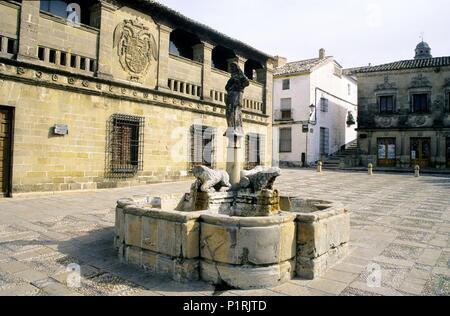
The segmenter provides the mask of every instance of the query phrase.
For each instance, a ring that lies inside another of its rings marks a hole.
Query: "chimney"
[[[319,51],[319,59],[325,59],[326,55],[325,57],[325,49],[323,48],[322,47]]]
[[[276,68],[284,66],[287,62],[287,58],[279,56],[275,56],[274,59],[274,68]]]

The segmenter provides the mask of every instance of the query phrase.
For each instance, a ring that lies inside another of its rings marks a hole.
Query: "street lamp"
[[[309,121],[308,123],[312,125],[316,125],[317,121],[317,116],[316,105],[314,104],[312,104],[309,106],[310,110],[310,116]],[[314,113],[314,120],[311,119],[311,118]]]

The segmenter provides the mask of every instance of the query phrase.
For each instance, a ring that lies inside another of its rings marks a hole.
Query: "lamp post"
[[[310,111],[309,120],[308,118],[307,127],[308,127],[306,133],[306,143],[305,164],[309,163],[308,162],[308,146],[309,136],[308,138],[310,131],[309,126],[311,125],[315,126],[317,123],[317,117],[316,106],[315,104],[311,104],[309,107]],[[312,117],[314,113],[314,120],[312,120]]]

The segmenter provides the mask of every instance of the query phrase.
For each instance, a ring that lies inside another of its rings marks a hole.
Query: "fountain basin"
[[[155,273],[167,275],[177,281],[203,280],[218,285],[225,285],[231,288],[250,289],[276,286],[289,280],[296,276],[309,279],[318,277],[347,254],[350,228],[349,213],[338,203],[294,197],[280,197],[281,212],[275,215],[260,217],[237,217],[222,213],[223,207],[215,207],[214,210],[187,212],[176,210],[186,199],[182,194],[157,198],[143,196],[119,200],[116,209],[115,245],[122,261],[136,265]],[[164,207],[171,207],[175,210],[168,210]],[[226,194],[220,193],[226,198]]]
[[[279,202],[283,211],[295,213],[297,217],[297,239],[296,272],[297,276],[307,279],[313,279],[322,275],[331,267],[348,254],[348,245],[350,238],[350,217],[349,212],[345,209],[341,203],[337,203],[320,200],[309,200],[298,197],[282,197]]]

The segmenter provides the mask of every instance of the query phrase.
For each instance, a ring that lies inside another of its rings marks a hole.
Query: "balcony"
[[[46,12],[40,11],[39,34],[44,34],[47,36],[39,36],[38,51],[38,56],[42,63],[54,67],[77,72],[86,72],[91,73],[96,70],[97,61],[99,30],[90,26],[82,25],[75,27],[67,24],[64,18],[58,17]]]
[[[201,97],[202,75],[202,64],[180,56],[170,55],[168,68],[169,78],[168,84],[169,88],[172,92],[192,98],[198,99]]]
[[[250,81],[250,85],[244,90],[243,108],[247,111],[256,113],[261,114],[265,112],[263,100],[264,90],[264,85],[255,81]],[[230,74],[226,72],[216,69],[212,69],[211,74],[211,87],[210,96],[213,102],[225,105],[226,103],[227,94],[225,90],[225,86],[230,78]]]
[[[277,122],[290,122],[294,121],[294,112],[291,108],[291,110],[275,110],[274,113],[273,120]]]
[[[20,4],[13,3],[4,1],[0,1],[0,18],[2,26],[0,32],[0,54],[2,57],[11,58],[18,52],[18,35],[20,15]]]

